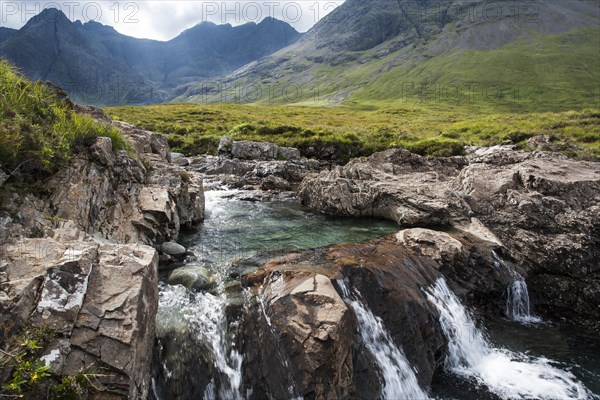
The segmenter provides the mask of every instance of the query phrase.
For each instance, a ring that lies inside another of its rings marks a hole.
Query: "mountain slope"
[[[0,44],[6,40],[17,32],[17,30],[9,28],[1,27],[0,28]]]
[[[83,103],[106,104],[129,104],[162,102],[174,96],[170,93],[180,84],[194,82],[227,73],[296,41],[301,35],[286,23],[272,19],[263,20],[260,24],[251,23],[236,27],[206,23],[200,24],[168,42],[138,39],[122,35],[111,27],[94,22],[72,22],[61,12],[55,9],[47,9],[27,23],[24,27],[0,44],[0,56],[8,59],[21,69],[31,78],[49,80],[66,89],[75,100]]]
[[[275,103],[331,103],[367,104],[387,102],[433,103],[441,107],[467,106],[481,109],[546,110],[600,106],[600,51],[600,10],[597,2],[585,0],[548,0],[533,2],[490,1],[466,2],[459,0],[432,1],[384,0],[366,3],[359,0],[348,0],[320,22],[298,42],[270,56],[253,63],[219,80],[219,86],[207,82],[191,87],[177,100],[194,102],[217,101],[224,98],[230,101]],[[253,87],[260,84],[262,96],[257,96],[255,90],[246,98],[223,95],[222,88]]]

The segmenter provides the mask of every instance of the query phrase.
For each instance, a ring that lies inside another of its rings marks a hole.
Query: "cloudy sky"
[[[105,0],[85,1],[71,0],[49,1],[18,1],[0,0],[0,27],[20,28],[31,18],[46,8],[52,7],[61,9],[71,20],[79,20],[83,22],[94,20],[113,26],[121,33],[140,38],[148,38],[160,40],[168,40],[176,36],[184,30],[204,21],[210,21],[218,24],[227,23],[238,25],[249,22],[259,22],[266,17],[274,17],[289,23],[301,32],[307,31],[321,18],[343,3],[343,0],[266,0],[210,1],[198,0],[176,1],[162,0],[127,1]]]

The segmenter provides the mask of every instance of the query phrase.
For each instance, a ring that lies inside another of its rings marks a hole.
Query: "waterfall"
[[[233,346],[229,339],[229,331],[225,313],[227,301],[223,295],[217,296],[207,293],[194,293],[181,286],[162,285],[159,297],[159,311],[157,317],[157,329],[170,326],[178,326],[181,330],[185,326],[194,334],[198,343],[204,345],[209,353],[209,357],[219,374],[218,385],[214,380],[208,385],[204,394],[204,399],[208,400],[217,398],[221,399],[241,400],[242,367],[243,357]]]
[[[561,370],[554,366],[554,362],[545,358],[535,358],[525,354],[512,352],[505,349],[495,348],[488,342],[481,330],[477,328],[466,309],[448,287],[444,278],[440,278],[427,293],[428,300],[440,311],[440,322],[443,330],[448,339],[448,355],[446,359],[446,367],[449,371],[461,376],[475,380],[478,384],[485,385],[491,392],[504,399],[526,398],[551,399],[587,399],[591,397],[590,393],[570,372]]]
[[[373,314],[368,307],[353,296],[347,282],[343,280],[336,280],[341,290],[344,300],[355,312],[358,322],[360,335],[364,345],[372,355],[380,370],[384,383],[380,398],[392,400],[408,400],[429,399],[428,395],[420,388],[414,372],[401,349],[396,346],[389,333],[385,330],[382,320]]]
[[[530,307],[528,289],[525,280],[516,272],[516,278],[507,289],[506,311],[506,315],[509,316],[512,320],[527,324],[534,323],[538,323],[542,322],[541,318],[534,316],[530,314]]]
[[[506,301],[505,312],[506,316],[515,321],[526,324],[534,323],[538,323],[542,321],[539,317],[534,316],[530,314],[530,304],[528,288],[524,278],[511,266],[503,261],[495,252],[491,252],[494,258],[494,263],[496,267],[500,267],[506,269],[511,275],[513,280],[506,289]]]

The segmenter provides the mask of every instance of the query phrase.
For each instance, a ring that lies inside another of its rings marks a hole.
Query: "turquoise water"
[[[335,218],[312,212],[296,203],[294,199],[280,200],[268,202],[252,202],[229,199],[237,191],[210,191],[205,193],[206,199],[206,219],[198,232],[185,238],[185,244],[199,256],[200,260],[208,264],[240,257],[251,257],[259,251],[274,251],[286,249],[306,249],[322,247],[338,243],[362,242],[381,237],[399,231],[400,227],[395,223],[375,219]]]

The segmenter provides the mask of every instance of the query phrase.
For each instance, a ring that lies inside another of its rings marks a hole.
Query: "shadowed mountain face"
[[[10,28],[0,27],[0,44],[6,40],[10,37],[15,33],[18,31]]]
[[[250,23],[236,27],[203,23],[191,28],[172,40],[167,42],[132,38],[121,34],[112,28],[93,21],[83,24],[78,21],[72,23],[61,11],[49,9],[32,19],[19,31],[3,28],[0,32],[0,56],[8,59],[33,79],[49,80],[67,90],[74,99],[82,103],[105,104],[137,104],[167,101],[178,85],[229,73],[247,63],[272,53],[296,41],[301,35],[288,24],[274,19],[265,19],[260,24]]]
[[[452,106],[467,105],[482,109],[529,110],[548,110],[590,107],[597,107],[600,102],[599,88],[589,83],[600,81],[600,6],[595,0],[540,0],[527,2],[507,0],[380,0],[374,1],[348,0],[319,22],[295,44],[240,69],[214,83],[206,81],[198,85],[190,85],[177,100],[195,102],[231,101],[268,103],[325,102],[330,104],[405,101],[421,103],[441,103]],[[226,93],[245,93],[240,88],[254,88],[262,86],[263,97],[257,98],[255,89],[248,97],[228,98]]]

